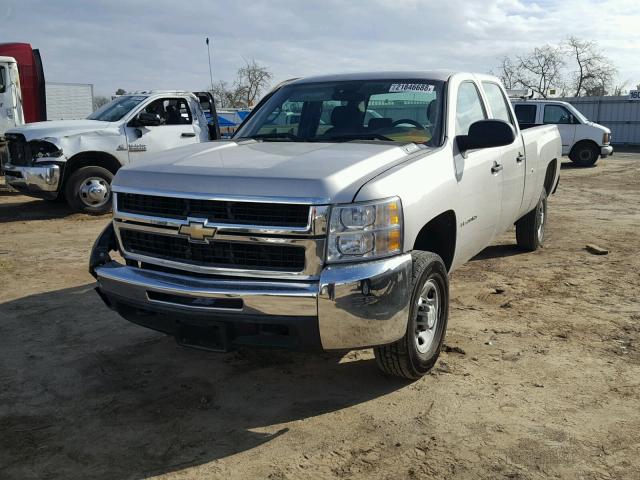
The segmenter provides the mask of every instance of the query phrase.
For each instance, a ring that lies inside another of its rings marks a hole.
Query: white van
[[[553,100],[512,100],[516,116],[522,129],[538,125],[547,124],[557,125],[562,139],[562,154],[567,155],[577,165],[586,167],[594,165],[599,157],[605,157],[613,154],[613,148],[610,144],[611,138],[611,131],[606,127],[590,121],[572,105],[566,102]]]

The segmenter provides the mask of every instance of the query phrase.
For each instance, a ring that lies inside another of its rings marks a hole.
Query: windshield
[[[443,81],[408,80],[378,80],[323,82],[285,86],[273,94],[252,116],[233,138],[253,138],[265,141],[323,141],[332,142],[358,140],[370,140],[409,143],[421,143],[433,146],[441,145],[441,120]]]
[[[87,117],[87,119],[111,122],[117,121],[123,118],[128,113],[144,100],[148,97],[145,96],[119,96],[111,102],[103,106]]]
[[[571,104],[567,104],[567,108],[570,110],[573,115],[579,119],[582,124],[587,123],[589,120],[578,110],[572,105]]]

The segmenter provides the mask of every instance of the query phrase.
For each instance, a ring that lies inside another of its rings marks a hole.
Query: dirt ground
[[[558,194],[550,200],[546,249],[524,254],[515,249],[513,231],[451,276],[452,303],[445,351],[435,372],[412,384],[384,377],[378,372],[369,349],[344,355],[256,351],[217,354],[179,348],[172,339],[128,323],[106,308],[95,293],[86,267],[91,244],[109,219],[71,214],[63,204],[47,203],[0,189],[0,479],[62,478],[123,479],[158,476],[173,479],[209,478],[316,479],[424,478],[447,479],[639,479],[640,470],[640,154],[619,154],[587,170],[563,166]],[[607,256],[595,256],[584,249],[590,242],[611,250]]]

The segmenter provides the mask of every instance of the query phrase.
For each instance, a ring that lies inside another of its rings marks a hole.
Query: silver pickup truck
[[[535,250],[543,243],[547,214],[547,198],[558,186],[562,143],[556,126],[535,127],[521,132],[503,87],[495,77],[465,73],[421,72],[390,72],[327,76],[294,80],[280,85],[259,103],[231,141],[222,141],[174,149],[120,169],[113,180],[113,220],[98,238],[91,253],[90,272],[98,279],[97,291],[107,305],[130,321],[174,336],[181,345],[224,351],[240,345],[333,350],[373,347],[377,361],[383,372],[414,379],[428,372],[438,357],[448,321],[448,273],[492,243],[496,237],[514,225],[517,243],[525,250]],[[111,252],[117,250],[124,260],[112,259]]]

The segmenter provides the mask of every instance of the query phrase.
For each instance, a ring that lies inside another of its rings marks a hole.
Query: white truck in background
[[[522,129],[540,125],[557,125],[562,141],[562,155],[568,155],[574,164],[583,167],[593,166],[601,156],[603,158],[613,154],[613,148],[610,144],[611,138],[611,130],[604,126],[588,120],[582,113],[569,103],[557,100],[541,100],[511,99],[519,124]]]
[[[21,102],[21,95],[17,62],[13,57],[0,56],[0,137],[2,137],[5,131],[16,126],[24,124],[24,115]]]
[[[212,118],[216,119],[214,101],[209,93],[193,93],[185,91],[149,91],[120,96],[82,120],[69,120],[37,122],[8,130],[5,135],[8,141],[9,160],[4,166],[6,183],[28,195],[49,200],[64,198],[74,210],[94,214],[105,213],[111,209],[111,180],[120,167],[144,157],[146,154],[220,138],[217,122],[209,123],[202,106],[213,111]]]

